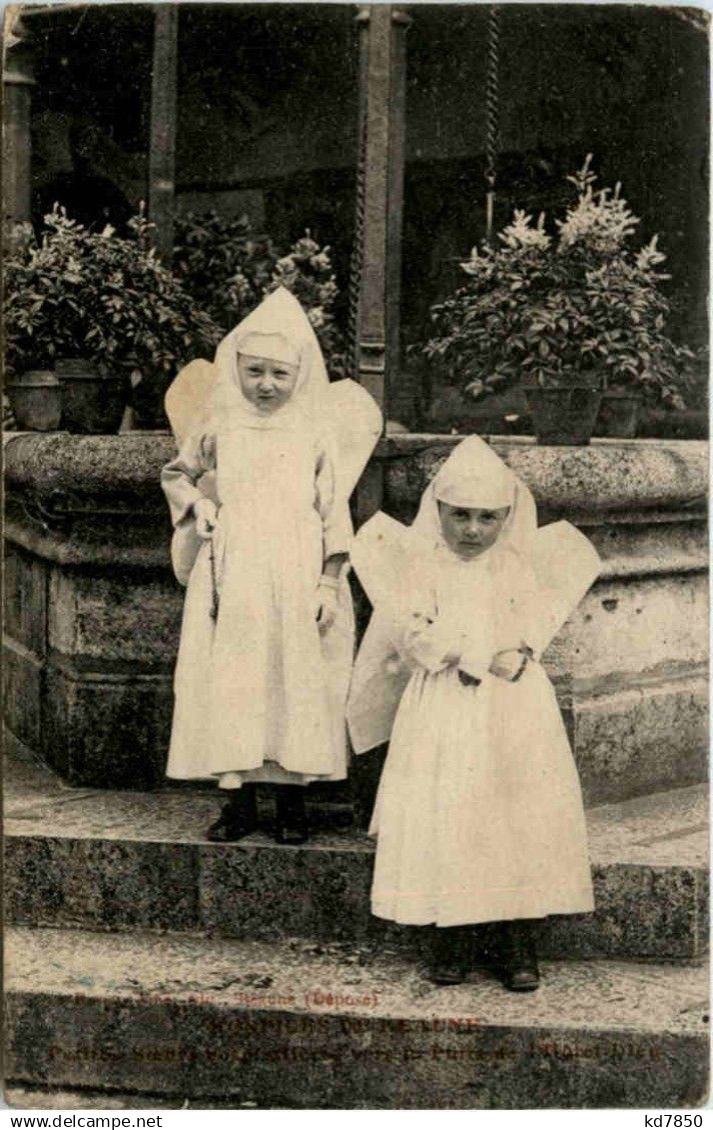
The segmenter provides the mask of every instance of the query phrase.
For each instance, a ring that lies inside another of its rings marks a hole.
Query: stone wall
[[[7,438],[5,701],[9,729],[73,784],[134,788],[158,785],[162,780],[171,719],[171,675],[180,629],[182,590],[172,578],[169,561],[170,526],[158,481],[160,469],[173,453],[172,439],[163,432],[81,437],[58,434],[19,434]],[[596,441],[588,448],[541,448],[526,440],[494,440],[494,447],[535,492],[541,522],[564,517],[576,523],[595,543],[604,561],[602,576],[554,642],[545,659],[567,721],[588,805],[704,780],[707,768],[706,693],[707,625],[706,444],[690,441]],[[408,435],[384,439],[375,457],[383,472],[384,510],[409,521],[423,487],[458,438]]]

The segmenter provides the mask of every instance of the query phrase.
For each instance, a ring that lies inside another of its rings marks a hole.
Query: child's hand
[[[196,522],[196,531],[199,537],[205,540],[209,540],[212,536],[215,527],[217,522],[217,510],[215,505],[209,498],[202,498],[195,503],[193,508]]]
[[[490,673],[511,682],[516,681],[522,673],[528,661],[527,656],[517,649],[506,649],[495,654],[489,668]]]
[[[336,588],[326,584],[320,583],[317,588],[315,617],[318,623],[318,626],[321,633],[326,632],[334,621],[336,616],[338,605]]]

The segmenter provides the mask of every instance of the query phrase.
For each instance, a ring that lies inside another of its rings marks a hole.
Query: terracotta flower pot
[[[592,436],[602,396],[601,389],[586,385],[545,388],[534,386],[524,389],[538,443],[549,445],[582,446],[588,444]]]
[[[100,374],[92,364],[82,359],[57,360],[56,369],[62,388],[62,426],[71,433],[112,434],[117,432],[122,420],[127,398],[127,383],[125,377],[108,377]]]
[[[24,373],[8,381],[5,386],[17,427],[21,430],[55,431],[60,427],[61,413],[61,385],[54,372],[47,370],[32,370]]]
[[[616,438],[633,438],[636,434],[639,412],[643,399],[640,393],[634,391],[624,393],[611,390],[603,392],[595,429],[595,435]]]

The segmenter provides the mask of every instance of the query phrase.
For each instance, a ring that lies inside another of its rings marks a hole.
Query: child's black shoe
[[[219,817],[207,830],[206,837],[210,842],[223,843],[236,842],[255,831],[258,825],[256,796],[255,787],[248,785],[241,788],[228,791],[229,797],[227,802],[224,806]]]
[[[309,827],[305,804],[303,786],[283,785],[276,785],[275,790],[276,809],[275,820],[275,839],[279,844],[290,845],[301,845],[309,840]]]
[[[466,940],[462,927],[434,927],[432,931],[429,971],[429,979],[437,985],[445,986],[459,984],[464,981],[467,973]]]
[[[539,986],[540,980],[535,939],[532,924],[527,920],[515,920],[500,923],[499,933],[501,974],[504,987],[510,991],[519,992],[535,991]]]

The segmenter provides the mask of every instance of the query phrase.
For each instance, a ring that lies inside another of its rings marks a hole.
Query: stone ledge
[[[83,499],[107,497],[120,500],[126,496],[146,496],[156,507],[165,506],[159,480],[161,469],[175,454],[175,442],[167,432],[136,432],[117,435],[71,435],[65,432],[49,433],[6,433],[4,440],[5,475],[8,488],[56,498],[58,511],[62,510],[62,499],[67,502],[69,511]]]
[[[539,504],[560,511],[622,511],[638,509],[692,507],[704,513],[708,481],[707,442],[699,441],[640,440],[636,441],[595,441],[588,447],[547,447],[503,437],[488,437],[495,450],[531,488]],[[81,499],[119,498],[138,495],[157,507],[162,499],[159,483],[160,469],[176,451],[173,439],[168,433],[126,433],[116,436],[77,436],[60,433],[14,433],[5,436],[5,470],[8,489],[55,497],[55,510],[80,508]],[[383,438],[375,456],[384,463],[388,494],[400,493],[402,502],[412,502],[445,456],[463,437],[402,435]],[[410,468],[408,475],[398,463],[406,461]]]
[[[174,441],[167,432],[140,432],[111,436],[75,436],[64,433],[10,433],[4,437],[7,498],[5,538],[39,557],[66,566],[130,567],[169,570],[170,522],[159,482],[161,467],[174,455]],[[495,449],[533,489],[543,522],[563,516],[588,529],[603,556],[605,576],[633,576],[698,571],[706,569],[705,505],[708,445],[702,441],[598,441],[585,448],[540,447],[522,437],[489,437]],[[402,435],[383,438],[375,456],[384,469],[384,508],[403,520],[411,520],[423,488],[442,460],[463,437]]]
[[[40,559],[62,567],[90,566],[116,572],[126,568],[170,572],[170,545],[172,531],[165,503],[147,515],[138,516],[128,508],[123,518],[92,516],[74,516],[59,526],[52,527],[37,514],[22,510],[16,498],[7,497],[4,540]]]
[[[526,438],[488,437],[495,451],[530,487],[539,506],[561,515],[599,514],[654,509],[674,510],[682,508],[705,515],[705,502],[708,486],[708,444],[704,441],[637,440],[633,441],[595,441],[587,447],[555,447],[539,446]],[[383,460],[387,499],[397,500],[400,508],[415,506],[423,488],[449,453],[464,437],[407,435],[386,437],[377,450],[377,457]]]
[[[123,779],[150,787],[163,773],[171,708],[170,669],[179,637],[181,591],[169,571],[170,525],[157,476],[174,449],[168,433],[89,436],[26,434],[8,435],[5,446],[8,511],[9,632],[21,649],[13,650],[6,679],[10,724],[75,782],[114,784]],[[700,442],[642,441],[594,444],[588,448],[547,448],[495,437],[495,447],[532,486],[541,503],[541,521],[563,516],[585,525],[604,560],[604,574],[554,642],[546,661],[558,676],[577,677],[651,668],[665,659],[699,661],[708,653],[705,636],[707,548],[704,529],[707,444]],[[639,734],[633,734],[625,709],[600,710],[580,711],[574,755],[587,759],[590,744],[604,767],[607,789],[613,773],[630,794],[644,791],[652,778],[658,788],[700,780],[705,702],[700,694],[688,695],[693,717],[683,718],[684,695],[674,688],[670,695],[650,696],[651,704],[633,702]],[[458,437],[405,436],[385,438],[379,451],[386,479],[385,510],[409,519],[426,480]],[[144,637],[152,639],[148,657],[164,675],[152,680],[133,679],[129,668]],[[104,679],[75,678],[52,661],[42,670],[32,658],[52,650],[67,656],[77,670],[108,672]],[[618,792],[596,792],[598,777],[584,773],[586,791],[597,800],[616,799]],[[633,770],[635,785],[627,784],[615,765],[621,749]],[[666,779],[649,771],[659,756],[666,766]],[[120,677],[109,685],[112,665]]]
[[[707,969],[603,962],[543,965],[544,988],[532,995],[507,994],[487,971],[475,971],[467,984],[447,989],[433,987],[414,964],[385,955],[369,960],[352,945],[325,950],[296,943],[270,945],[181,937],[121,936],[10,929],[6,935],[7,997],[6,1077],[13,1082],[58,1087],[105,1087],[197,1096],[226,1095],[263,1105],[389,1108],[475,1108],[690,1107],[704,1102],[708,1074]]]
[[[564,715],[571,728],[571,738],[586,804],[594,806],[707,781],[709,762],[708,720],[708,679],[702,672],[699,676],[683,674],[678,678],[643,681],[637,686],[615,688],[573,700],[570,718],[565,708]]]

